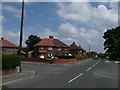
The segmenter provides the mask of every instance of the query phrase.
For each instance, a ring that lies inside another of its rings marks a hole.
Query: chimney
[[[81,48],[81,45],[78,46]]]
[[[53,36],[49,36],[49,39],[53,39]]]
[[[1,40],[4,40],[3,36],[2,38],[1,36]]]
[[[72,43],[75,44],[75,42]]]

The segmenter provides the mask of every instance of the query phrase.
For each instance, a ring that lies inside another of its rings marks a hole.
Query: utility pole
[[[22,0],[22,7],[21,20],[20,33],[20,38],[19,49],[20,53],[22,48],[22,43],[23,31],[23,27],[24,15],[24,0]]]
[[[21,20],[20,33],[20,38],[19,47],[18,54],[21,56],[22,43],[23,35],[23,27],[24,15],[24,0],[22,0],[22,7]],[[20,67],[20,73],[21,71],[21,65]]]
[[[90,57],[90,44],[89,46],[89,59]]]

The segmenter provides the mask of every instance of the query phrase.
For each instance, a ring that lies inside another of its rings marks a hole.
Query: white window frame
[[[39,48],[43,50],[45,48],[41,47]]]
[[[52,53],[48,53],[48,57],[52,57],[53,56]]]
[[[53,50],[53,48],[52,47],[48,47],[48,50]]]
[[[57,50],[61,51],[62,50],[59,46],[57,49]]]

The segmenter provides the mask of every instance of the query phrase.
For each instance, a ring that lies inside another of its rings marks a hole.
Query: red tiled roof
[[[0,47],[8,47],[17,48],[18,46],[14,44],[7,40],[0,40]]]
[[[75,43],[74,41],[69,47],[69,49],[73,49],[85,51],[82,47],[78,47]]]
[[[53,39],[48,38],[44,38],[43,40],[34,45],[35,46],[50,46],[63,47],[67,47],[69,46],[59,40],[57,39],[55,39],[51,38]]]
[[[80,47],[78,47],[75,43],[74,41],[70,46],[69,48],[72,49],[80,49]]]

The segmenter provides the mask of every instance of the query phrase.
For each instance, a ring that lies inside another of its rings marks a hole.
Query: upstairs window
[[[68,50],[66,47],[65,50]]]
[[[57,50],[61,51],[61,48],[59,47],[58,46]]]
[[[53,48],[52,47],[48,47],[48,50],[53,50]]]
[[[45,49],[42,47],[40,47],[40,49]]]

